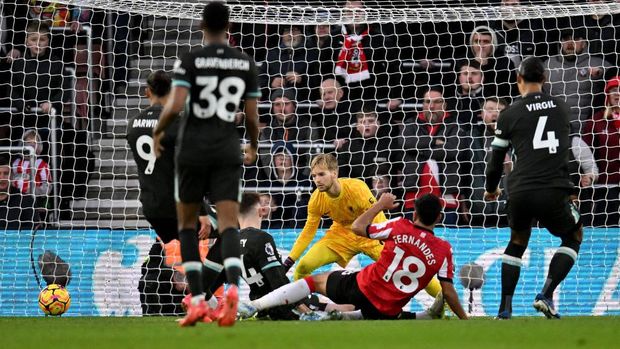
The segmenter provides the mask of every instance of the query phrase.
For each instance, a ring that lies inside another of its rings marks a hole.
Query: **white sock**
[[[250,304],[259,310],[268,309],[277,306],[289,304],[297,302],[303,299],[311,294],[310,289],[305,280],[303,279],[283,286],[275,290],[260,298],[250,302]]]
[[[199,304],[201,300],[204,300],[204,294],[199,294],[201,295],[193,296],[192,296],[191,300],[191,304],[194,305],[194,306]]]
[[[358,311],[342,312],[343,319],[346,320],[362,320],[363,318],[363,316],[361,310],[356,310]]]
[[[422,312],[416,312],[415,315],[416,315],[415,319],[418,320],[429,320],[433,318],[425,311],[420,311]]]
[[[218,301],[216,297],[212,295],[211,297],[207,302],[210,308],[215,309],[217,307],[218,303]]]

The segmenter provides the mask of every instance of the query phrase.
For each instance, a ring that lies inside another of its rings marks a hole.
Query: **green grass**
[[[290,348],[294,349],[311,348],[323,349],[328,348],[378,348],[382,349],[401,348],[546,348],[617,348],[620,342],[620,317],[582,317],[566,318],[559,321],[549,321],[543,318],[517,318],[510,321],[497,321],[490,319],[475,319],[470,321],[446,320],[424,321],[368,321],[288,322],[249,321],[237,323],[234,328],[218,328],[216,324],[200,324],[193,328],[179,328],[173,318],[39,318],[0,318],[1,347],[9,349],[18,348],[54,348],[58,349],[79,348],[91,349],[142,348],[154,349],[227,348]]]

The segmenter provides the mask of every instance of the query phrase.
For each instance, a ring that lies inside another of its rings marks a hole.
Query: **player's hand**
[[[211,222],[208,218],[208,216],[204,215],[206,216],[199,216],[200,228],[198,232],[199,241],[200,240],[207,240],[212,230],[212,227]]]
[[[498,199],[501,194],[501,190],[499,187],[492,193],[488,193],[490,192],[485,191],[484,196],[484,200],[487,201],[494,201]]]
[[[282,264],[284,268],[285,273],[289,271],[292,266],[293,266],[295,262],[291,257],[287,257],[287,258]]]
[[[390,210],[397,208],[400,204],[395,202],[396,198],[396,196],[390,193],[383,193],[379,199],[378,202],[381,206],[383,209]]]
[[[164,135],[164,131],[158,132],[153,131],[153,145],[156,158],[160,157],[164,148],[161,144],[161,141]]]
[[[244,156],[243,161],[245,165],[249,165],[253,164],[256,160],[257,156],[257,149],[253,147],[250,145],[246,145],[244,148]]]

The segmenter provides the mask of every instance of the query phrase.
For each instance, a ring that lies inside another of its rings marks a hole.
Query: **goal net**
[[[261,193],[262,203],[271,207],[261,226],[273,236],[284,259],[306,222],[308,201],[313,188],[308,165],[315,154],[330,153],[338,158],[340,176],[364,180],[377,198],[386,191],[398,195],[401,205],[388,216],[411,215],[414,198],[429,192],[442,197],[445,216],[436,233],[453,245],[461,299],[473,315],[495,315],[499,301],[501,256],[509,239],[505,194],[496,202],[483,201],[485,173],[493,131],[500,111],[519,98],[515,72],[524,57],[540,56],[549,71],[544,91],[565,99],[571,108],[571,176],[586,232],[577,263],[554,297],[561,313],[575,315],[619,314],[620,246],[620,113],[619,74],[620,4],[616,1],[530,1],[520,0],[457,1],[228,1],[231,11],[230,43],[255,59],[260,75],[260,148],[257,162],[243,168],[243,190]],[[37,315],[36,294],[47,283],[66,284],[73,298],[68,315],[180,314],[180,300],[186,291],[178,245],[159,243],[141,208],[136,156],[154,160],[150,146],[133,155],[125,137],[129,122],[150,105],[145,93],[147,76],[158,69],[171,73],[174,62],[185,53],[204,44],[200,23],[205,1],[97,0],[3,2],[0,41],[0,246],[0,315]],[[531,301],[545,281],[548,263],[560,242],[536,224],[514,300],[514,315],[532,315]],[[432,304],[432,299],[422,291],[406,308],[415,311]],[[358,269],[372,262],[367,256],[357,255],[346,268]],[[332,221],[324,219],[314,241],[322,237]],[[515,159],[505,159],[505,171],[509,174]],[[203,256],[212,241],[205,240],[202,247]],[[340,268],[334,263],[318,270]]]

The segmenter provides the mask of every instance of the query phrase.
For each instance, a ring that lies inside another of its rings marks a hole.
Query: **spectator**
[[[344,98],[344,92],[340,83],[336,79],[330,78],[325,80],[321,84],[321,99],[317,101],[320,110],[312,116],[313,120],[319,128],[318,137],[326,142],[333,142],[339,149],[351,135],[352,129],[351,125],[355,122],[352,119],[352,109],[354,108],[350,102]]]
[[[272,120],[269,126],[263,128],[259,138],[260,142],[272,142],[281,141],[297,143],[308,143],[316,139],[316,137],[308,117],[304,115],[296,115],[296,103],[294,91],[291,89],[278,89],[273,92],[271,96],[272,104]],[[296,165],[305,172],[309,160],[307,151],[303,151],[298,153],[300,156]],[[261,151],[261,158],[262,164],[270,164],[269,154]],[[268,177],[271,175],[270,170],[266,169]]]
[[[544,28],[544,24],[542,19],[534,18],[522,19],[509,19],[499,20],[492,23],[491,27],[497,34],[499,43],[504,55],[511,60],[513,66],[518,68],[523,58],[530,56],[546,56],[548,53],[546,32]],[[501,6],[519,6],[522,2],[519,0],[501,0]]]
[[[271,218],[273,214],[278,208],[277,204],[269,193],[260,193],[260,203],[261,207],[265,207],[269,209],[262,210],[263,217],[262,215],[261,229],[269,229],[271,226]]]
[[[294,88],[297,92],[297,101],[303,101],[308,100],[310,95],[309,79],[314,73],[314,63],[317,62],[318,54],[317,50],[311,48],[309,43],[304,34],[302,26],[297,25],[287,26],[282,27],[281,34],[281,39],[279,47],[269,50],[265,70],[268,75],[262,75],[262,86],[267,86],[271,89]]]
[[[364,2],[348,0],[345,4],[345,11],[342,15],[353,23],[342,25],[343,44],[340,49],[335,68],[335,74],[341,77],[346,84],[349,92],[349,99],[353,102],[362,101],[387,102],[389,110],[394,110],[402,103],[401,99],[398,49],[392,36],[386,35],[375,25],[367,23],[363,15]]]
[[[5,230],[26,230],[33,229],[40,221],[39,217],[35,208],[34,198],[30,195],[23,195],[18,189],[11,185],[11,170],[8,158],[0,155],[0,229]]]
[[[574,133],[580,131],[583,124],[592,113],[596,106],[603,104],[596,101],[595,97],[600,95],[603,90],[606,71],[610,68],[610,64],[599,57],[594,57],[587,53],[587,43],[585,39],[585,31],[581,29],[566,29],[561,32],[561,53],[549,58],[546,63],[546,70],[548,70],[548,78],[544,89],[551,95],[564,97],[567,103],[571,108],[571,127]]]
[[[458,78],[459,85],[457,89],[456,104],[456,110],[458,114],[458,120],[460,124],[469,127],[478,121],[482,105],[484,102],[484,76],[480,68],[480,62],[473,60],[461,63]]]
[[[405,178],[403,184],[406,191],[404,209],[412,209],[415,198],[431,192],[441,198],[445,208],[446,215],[445,224],[455,224],[457,220],[456,210],[458,206],[459,192],[459,164],[456,159],[459,152],[461,132],[455,116],[446,111],[446,102],[443,96],[443,90],[439,87],[432,87],[424,94],[423,111],[418,114],[406,118],[401,142],[404,153],[404,167],[403,174]]]
[[[317,24],[314,31],[314,35],[311,40],[311,48],[318,50],[318,60],[315,73],[311,78],[311,87],[313,91],[312,100],[320,99],[322,93],[320,87],[321,82],[334,77],[335,63],[337,59],[343,40],[341,33],[332,33],[332,26],[329,24]],[[328,21],[330,16],[326,13],[322,13],[318,19]]]
[[[24,134],[22,138],[21,145],[26,146],[30,146],[34,148],[37,156],[35,164],[36,169],[35,176],[35,196],[36,208],[42,220],[44,220],[47,214],[48,200],[48,195],[53,184],[53,182],[48,164],[42,156],[43,145],[40,137],[35,129],[29,129]],[[21,156],[13,160],[12,171],[13,185],[20,190],[22,194],[26,195],[31,193],[31,169],[30,158]]]
[[[272,158],[269,167],[271,171],[270,180],[267,184],[273,200],[277,203],[277,209],[271,215],[271,228],[296,228],[297,224],[305,220],[306,208],[309,197],[301,194],[301,188],[305,187],[309,188],[311,185],[309,178],[296,168],[296,152],[291,142],[278,141],[273,145],[271,153]]]
[[[62,109],[62,97],[63,65],[61,61],[50,55],[49,44],[49,26],[43,22],[31,21],[27,27],[26,51],[23,58],[14,60],[12,68],[12,77],[11,106],[19,110],[11,117],[12,133],[12,138],[17,140],[21,137],[24,128],[38,127],[47,129],[49,125],[49,114],[54,107],[60,116]],[[48,132],[46,129],[42,138],[46,140]],[[40,108],[40,113],[32,112],[36,108]]]
[[[604,109],[598,112],[586,123],[583,134],[583,138],[594,150],[594,154],[599,171],[599,177],[595,187],[594,198],[594,218],[593,225],[618,225],[620,218],[618,214],[620,201],[620,80],[620,76],[616,76],[607,82],[605,89],[606,96]]]
[[[350,140],[341,149],[338,153],[339,170],[339,174],[344,177],[357,178],[364,180],[370,188],[372,184],[372,178],[378,173],[380,168],[389,173],[391,169],[391,164],[390,160],[393,159],[392,140],[381,128],[381,124],[378,119],[377,113],[373,110],[367,108],[356,114],[357,121],[356,130]]]
[[[486,93],[492,95],[509,99],[517,95],[516,82],[516,76],[512,62],[506,56],[502,55],[497,36],[494,30],[487,26],[479,26],[473,29],[469,39],[469,49],[467,58],[472,59],[480,63],[480,68],[483,73],[486,86],[488,86]],[[456,71],[460,71],[460,67],[457,63]]]
[[[469,224],[475,226],[507,226],[507,217],[505,212],[506,206],[507,192],[503,191],[501,197],[496,201],[485,201],[483,197],[485,189],[485,172],[487,163],[492,151],[491,144],[495,136],[495,130],[496,124],[502,110],[508,107],[508,103],[504,98],[490,97],[485,100],[481,113],[482,123],[473,125],[472,132],[472,145],[470,146],[472,159],[468,160],[466,172],[471,174],[471,178],[467,178],[471,183],[471,193],[469,203],[470,220]],[[512,167],[511,164],[510,155],[507,155],[504,164],[504,176],[500,184],[500,188],[505,188],[505,182],[506,175],[510,173]]]
[[[616,70],[620,64],[620,57],[618,53],[620,49],[620,14],[607,14],[603,15],[597,14],[569,18],[565,23],[572,28],[579,28],[585,30],[585,38],[588,43],[588,52],[592,55],[600,57],[611,64]],[[603,2],[600,0],[588,0],[592,4]],[[617,74],[617,69],[614,73]]]

